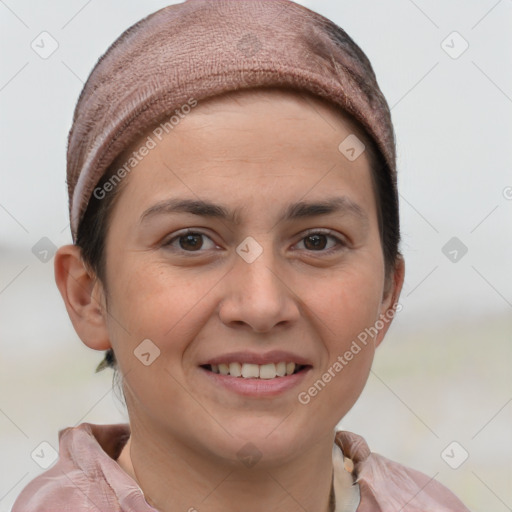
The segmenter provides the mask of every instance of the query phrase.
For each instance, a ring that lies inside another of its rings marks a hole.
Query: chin
[[[222,435],[219,445],[220,453],[225,454],[229,453],[228,459],[236,459],[244,462],[245,458],[257,460],[261,468],[265,465],[274,466],[294,457],[299,451],[303,449],[308,440],[306,434],[307,430],[291,422],[292,413],[286,420],[286,415],[278,417],[251,414],[245,417],[238,418],[236,422],[229,422],[228,434]]]

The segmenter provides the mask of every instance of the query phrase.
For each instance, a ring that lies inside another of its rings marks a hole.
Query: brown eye
[[[164,247],[172,250],[190,252],[203,252],[216,246],[214,242],[204,233],[192,231],[188,231],[172,238],[161,245]]]
[[[298,249],[304,249],[308,251],[321,252],[329,253],[345,247],[346,245],[343,240],[331,234],[318,231],[314,232],[311,232],[304,237],[299,243],[300,245],[302,242],[303,246]]]
[[[196,250],[201,248],[203,244],[202,235],[198,233],[191,233],[179,237],[179,244],[181,249],[188,250]]]
[[[304,244],[307,249],[315,250],[320,249],[324,249],[326,245],[326,235],[320,234],[316,234],[314,235],[310,235],[304,238],[305,243]]]

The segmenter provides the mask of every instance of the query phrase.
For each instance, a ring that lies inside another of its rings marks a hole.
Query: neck
[[[131,436],[118,459],[118,464],[136,481],[143,491],[147,502],[161,512],[174,512],[178,510],[193,512],[237,512],[242,508],[247,512],[259,512],[264,509],[279,512],[328,512],[332,477],[332,452],[334,434],[326,436],[308,450],[299,449],[297,454],[284,464],[277,464],[258,469],[258,464],[250,468],[212,457],[211,452],[201,452],[168,435],[162,436],[155,432],[132,425]]]

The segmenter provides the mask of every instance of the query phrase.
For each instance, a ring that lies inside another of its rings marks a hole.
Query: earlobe
[[[383,324],[375,340],[375,347],[377,347],[382,341],[397,312],[401,310],[401,306],[399,303],[400,294],[403,286],[405,273],[405,262],[402,255],[399,254],[396,261],[394,272],[390,277],[384,293],[380,315],[380,320]]]
[[[63,299],[69,316],[76,332],[85,345],[96,350],[106,350],[111,348],[106,321],[105,305],[103,289],[101,282],[88,272],[82,260],[80,248],[75,245],[64,245],[58,249],[55,255],[54,263],[55,281]]]

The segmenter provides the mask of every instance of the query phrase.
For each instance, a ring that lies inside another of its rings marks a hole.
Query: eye
[[[332,252],[333,248],[338,247],[336,250],[340,249],[346,246],[345,242],[336,236],[332,235],[330,231],[325,232],[316,230],[308,232],[304,238],[299,243],[299,244],[303,243],[305,249],[309,251],[322,252]],[[328,247],[329,244],[328,239],[334,242]]]
[[[162,244],[163,247],[170,248],[177,251],[194,252],[202,252],[206,250],[213,249],[217,246],[209,236],[201,232],[190,229],[178,234]],[[306,250],[310,252],[324,252],[329,253],[345,247],[346,243],[340,238],[333,235],[331,231],[310,230],[300,241],[298,245],[300,250]],[[303,243],[303,247],[299,246]]]
[[[205,234],[201,232],[190,230],[177,235],[162,244],[163,247],[169,247],[173,249],[189,252],[201,252],[201,248],[206,250],[215,248],[216,244]],[[208,240],[209,244],[207,243],[205,248],[204,238]]]

